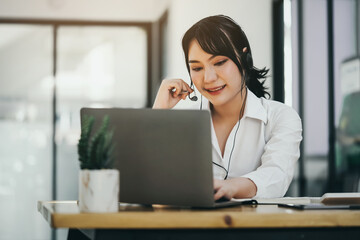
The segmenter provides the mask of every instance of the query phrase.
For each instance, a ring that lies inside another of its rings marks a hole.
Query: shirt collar
[[[259,98],[253,93],[248,89],[247,88],[248,91],[245,109],[244,113],[244,117],[247,117],[261,120],[262,121],[266,124],[267,124],[267,116],[266,111],[261,102],[261,99]],[[210,111],[210,103],[205,97],[201,96],[202,100],[202,109],[206,109],[206,110]]]
[[[266,125],[267,123],[267,116],[266,111],[262,104],[261,99],[259,98],[253,93],[248,89],[248,93],[245,110],[244,115],[244,117],[248,117],[257,119],[262,120]]]

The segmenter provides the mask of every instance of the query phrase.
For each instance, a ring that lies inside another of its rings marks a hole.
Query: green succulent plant
[[[113,130],[108,131],[109,120],[109,116],[104,116],[102,123],[98,131],[92,134],[92,130],[95,120],[93,116],[89,116],[85,115],[82,120],[81,129],[81,135],[78,144],[78,153],[80,165],[80,169],[87,169],[91,170],[96,169],[106,169],[113,168],[113,163],[114,159],[113,157],[114,145],[112,142]]]

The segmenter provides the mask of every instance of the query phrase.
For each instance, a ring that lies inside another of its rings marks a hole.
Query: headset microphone
[[[192,101],[197,101],[198,100],[198,96],[197,98],[196,94],[194,90],[194,95],[196,95],[192,97],[191,98],[189,93],[188,98]]]
[[[198,96],[197,98],[195,90],[193,91],[194,95],[195,96],[191,97],[190,96],[191,93],[189,91],[185,90],[181,90],[181,93],[179,94],[188,94],[188,98],[192,101],[196,101],[198,100]],[[173,93],[177,90],[175,88],[171,90]]]
[[[191,83],[190,88],[192,88],[194,95],[193,97],[190,97],[190,93],[189,92],[188,98],[192,101],[197,101],[198,99],[197,95],[196,97],[196,92],[193,88],[193,82],[191,79]]]

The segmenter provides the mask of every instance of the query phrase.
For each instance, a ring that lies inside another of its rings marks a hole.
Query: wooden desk
[[[198,210],[174,208],[159,206],[149,207],[129,205],[120,205],[119,213],[106,213],[102,214],[88,213],[80,213],[76,201],[50,201],[46,202],[38,202],[38,210],[53,228],[70,228],[68,239],[89,239],[84,236],[87,236],[91,239],[119,239],[115,237],[120,235],[122,239],[188,239],[205,240],[214,239],[218,240],[225,239],[292,239],[324,239],[328,240],[335,239],[360,239],[360,210],[333,210],[329,211],[319,210],[304,211],[279,208],[275,205],[243,206],[211,210]]]

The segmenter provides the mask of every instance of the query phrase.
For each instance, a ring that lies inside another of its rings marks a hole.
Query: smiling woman
[[[242,100],[242,94],[237,94],[246,89],[242,87],[242,77],[235,63],[226,56],[216,55],[209,54],[202,49],[198,41],[194,39],[191,41],[189,49],[189,62],[191,77],[192,80],[201,94],[209,100],[215,106],[226,104],[231,99],[241,104]],[[216,81],[217,77],[223,79],[223,81]],[[236,98],[240,98],[238,102]]]
[[[253,66],[250,46],[246,36],[240,26],[227,16],[219,15],[205,18],[196,23],[185,33],[182,43],[187,67],[191,80],[190,86],[183,79],[167,79],[163,81],[159,89],[153,108],[174,108],[181,99],[185,100],[193,91],[192,87],[193,83],[202,95],[200,109],[208,109],[211,113],[213,154],[212,155],[214,178],[215,201],[221,198],[265,198],[282,197],[286,192],[292,180],[295,164],[299,157],[299,146],[302,139],[302,130],[301,121],[297,113],[291,108],[281,103],[265,99],[265,95],[269,95],[263,85],[268,69],[259,69]]]

